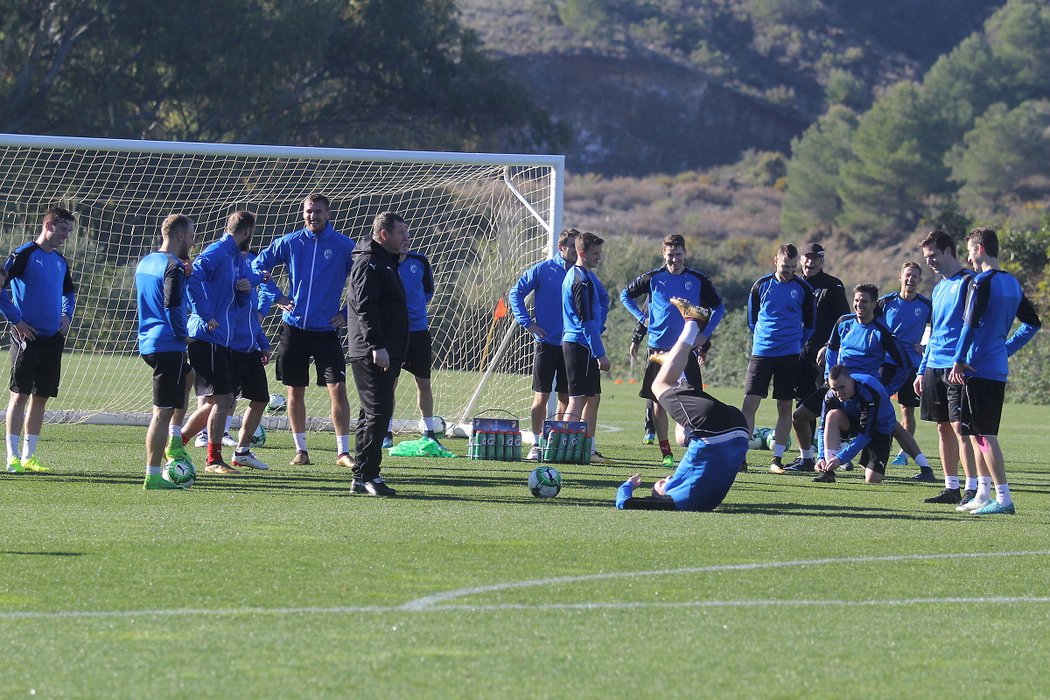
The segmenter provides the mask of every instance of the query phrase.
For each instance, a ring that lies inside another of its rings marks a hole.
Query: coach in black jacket
[[[408,316],[405,293],[398,271],[398,259],[403,247],[407,247],[408,233],[404,218],[388,210],[375,217],[370,245],[354,251],[350,277],[348,307],[349,359],[360,402],[359,416],[356,428],[356,463],[353,469],[352,493],[362,493],[375,496],[393,496],[396,492],[380,478],[382,442],[394,410],[394,389],[406,351],[408,339]]]

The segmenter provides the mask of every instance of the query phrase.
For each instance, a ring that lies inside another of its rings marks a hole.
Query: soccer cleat
[[[538,445],[533,445],[525,457],[526,461],[540,461],[541,457],[541,451]]]
[[[591,456],[591,463],[595,463],[600,464],[605,463],[608,461],[606,457],[596,450],[593,450]]]
[[[848,461],[836,468],[836,471],[852,471],[854,468],[852,461]]]
[[[656,436],[653,432],[647,432],[644,436],[642,442],[643,445],[651,445],[655,444]]]
[[[971,512],[981,508],[992,502],[991,499],[978,500],[975,496],[969,500],[962,502],[954,509],[958,512]]]
[[[662,459],[661,466],[667,468],[671,468],[675,467],[677,463],[673,455],[665,455]]]
[[[12,473],[23,473],[26,471],[20,459],[16,457],[12,457],[8,459],[7,468],[7,472]]]
[[[1008,514],[1013,516],[1016,512],[1013,504],[1008,505],[1004,505],[995,500],[992,500],[983,506],[971,511],[971,515],[1003,515]]]
[[[205,466],[205,472],[222,475],[230,475],[240,473],[235,469],[224,461],[217,461],[219,462],[210,463]]]
[[[813,479],[814,482],[823,483],[835,483],[836,479],[835,472],[833,471],[826,471],[815,477]]]
[[[906,466],[908,463],[908,457],[906,453],[900,451],[890,463],[893,466]]]
[[[296,466],[307,465],[311,464],[310,457],[309,459],[308,451],[304,450],[298,450],[289,465]]]
[[[179,438],[175,438],[165,449],[165,458],[169,461],[177,461],[179,460],[188,462],[192,465],[192,460],[190,456]]]
[[[344,468],[351,469],[357,464],[348,452],[338,454],[336,461],[336,465]]]
[[[373,496],[392,496],[396,495],[396,490],[386,485],[381,477],[377,477],[369,481],[364,481],[365,494]]]
[[[355,478],[351,482],[350,490],[352,494],[368,494],[364,482]]]
[[[673,297],[668,301],[679,310],[684,319],[689,320],[693,320],[706,323],[709,319],[711,315],[710,309],[694,305],[687,300],[679,297]]]
[[[911,479],[917,481],[922,481],[927,482],[938,481],[938,479],[931,468],[925,467],[920,469],[918,474],[912,476]]]
[[[382,449],[391,449],[394,445],[392,433],[385,433],[382,444]]]
[[[229,432],[225,432],[222,437],[221,442],[222,446],[232,447],[236,447],[238,444],[237,440],[231,436]]]
[[[143,486],[144,490],[184,490],[183,486],[175,484],[164,479],[161,474],[146,474]]]
[[[954,489],[944,488],[941,493],[936,496],[924,499],[924,503],[939,504],[949,504],[956,505],[961,502],[961,496],[960,489],[956,488]]]
[[[977,492],[975,489],[966,489],[962,491],[960,505],[965,505],[967,504],[976,498]],[[983,502],[987,502],[987,498],[986,500]]]
[[[22,465],[25,470],[29,472],[42,473],[50,472],[52,470],[41,464],[37,457],[34,455],[23,461]]]
[[[784,466],[784,471],[793,473],[808,472],[813,472],[815,469],[815,459],[813,458],[798,457],[795,461],[785,467]]]
[[[253,452],[250,451],[244,454],[237,454],[235,453],[232,459],[232,465],[236,466],[245,467],[258,470],[267,470],[269,467],[255,456]]]
[[[199,433],[198,433],[194,440],[194,446],[198,448],[205,448],[208,443],[208,435],[207,430],[203,430]]]
[[[785,474],[785,469],[781,457],[773,457],[769,467],[769,471],[774,474]]]

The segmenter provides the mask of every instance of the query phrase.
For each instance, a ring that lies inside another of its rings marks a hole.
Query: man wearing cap
[[[812,242],[803,246],[801,265],[804,279],[812,287],[816,301],[816,308],[813,333],[805,343],[799,357],[798,385],[796,395],[796,408],[822,385],[824,372],[817,362],[818,351],[828,343],[837,320],[850,312],[843,281],[824,272],[825,250],[819,243]],[[790,466],[798,470],[808,465],[801,456]],[[816,426],[813,420],[810,435],[815,434]]]

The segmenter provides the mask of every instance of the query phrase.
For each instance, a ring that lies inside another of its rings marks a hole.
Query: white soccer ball
[[[436,434],[444,435],[446,430],[446,423],[444,418],[440,416],[434,416],[434,430]],[[420,419],[417,425],[418,430],[421,434],[425,432],[426,428],[425,423],[423,418]]]
[[[187,488],[193,485],[195,478],[195,468],[191,463],[183,459],[176,459],[168,463],[163,470],[163,478],[174,484]]]
[[[272,393],[270,396],[266,411],[272,413],[283,413],[286,409],[286,398],[280,394]]]
[[[266,432],[261,422],[257,427],[250,441],[250,445],[256,448],[260,448],[264,446],[266,442]]]
[[[547,466],[541,466],[531,471],[528,478],[528,487],[533,496],[540,498],[552,498],[558,495],[561,489],[562,483],[560,473],[554,468]]]

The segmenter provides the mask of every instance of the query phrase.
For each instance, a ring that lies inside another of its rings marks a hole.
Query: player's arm
[[[580,320],[582,328],[587,344],[595,358],[604,357],[606,353],[600,337],[600,310],[597,303],[593,298],[597,292],[591,288],[591,283],[584,272],[582,278],[574,280],[572,287],[572,302],[577,315]]]
[[[511,310],[515,320],[518,324],[541,339],[546,336],[546,331],[538,326],[533,319],[525,303],[525,299],[536,287],[538,274],[537,265],[526,270],[509,290],[508,299]]]
[[[218,327],[206,288],[206,282],[211,269],[209,257],[203,254],[196,257],[192,263],[190,275],[187,279],[186,290],[192,311],[206,323],[209,331]]]
[[[188,335],[187,322],[183,304],[183,299],[185,275],[184,269],[181,264],[169,262],[164,271],[163,286],[163,306],[166,321],[174,337],[181,341],[185,341]]]
[[[435,293],[435,286],[431,266],[428,259],[424,256],[421,256],[421,261],[423,265],[423,273],[421,283],[425,298],[425,303],[429,304]]]
[[[369,264],[358,264],[352,268],[350,279],[349,305],[354,309],[359,324],[362,330],[362,334],[370,350],[374,352],[388,348],[388,340],[383,332],[380,320],[382,313],[381,300],[383,291],[375,275],[368,274],[371,268]]]
[[[1006,343],[1007,352],[1010,357],[1031,340],[1041,327],[1041,321],[1034,307],[1026,296],[1023,294],[1015,317],[1020,321],[1020,325],[1011,335]]]
[[[641,482],[641,476],[637,474],[631,477],[619,487],[616,500],[616,508],[623,510],[629,509],[646,510],[676,510],[675,501],[667,496],[661,496],[633,497],[633,491]]]
[[[644,323],[647,317],[646,313],[641,309],[637,301],[639,299],[650,294],[652,273],[647,273],[639,276],[622,290],[619,296],[620,302],[637,321]]]
[[[61,318],[60,333],[64,336],[68,333],[74,314],[76,306],[76,291],[72,279],[69,267],[67,262],[63,283],[63,293],[61,303]]]
[[[711,315],[702,333],[705,338],[710,338],[725,315],[726,311],[724,302],[717,290],[707,277],[700,275],[700,287],[699,302],[700,306],[707,308],[711,310]]]
[[[747,322],[752,334],[755,330],[761,305],[761,287],[760,285],[761,279],[754,284],[748,297],[747,310]]]

